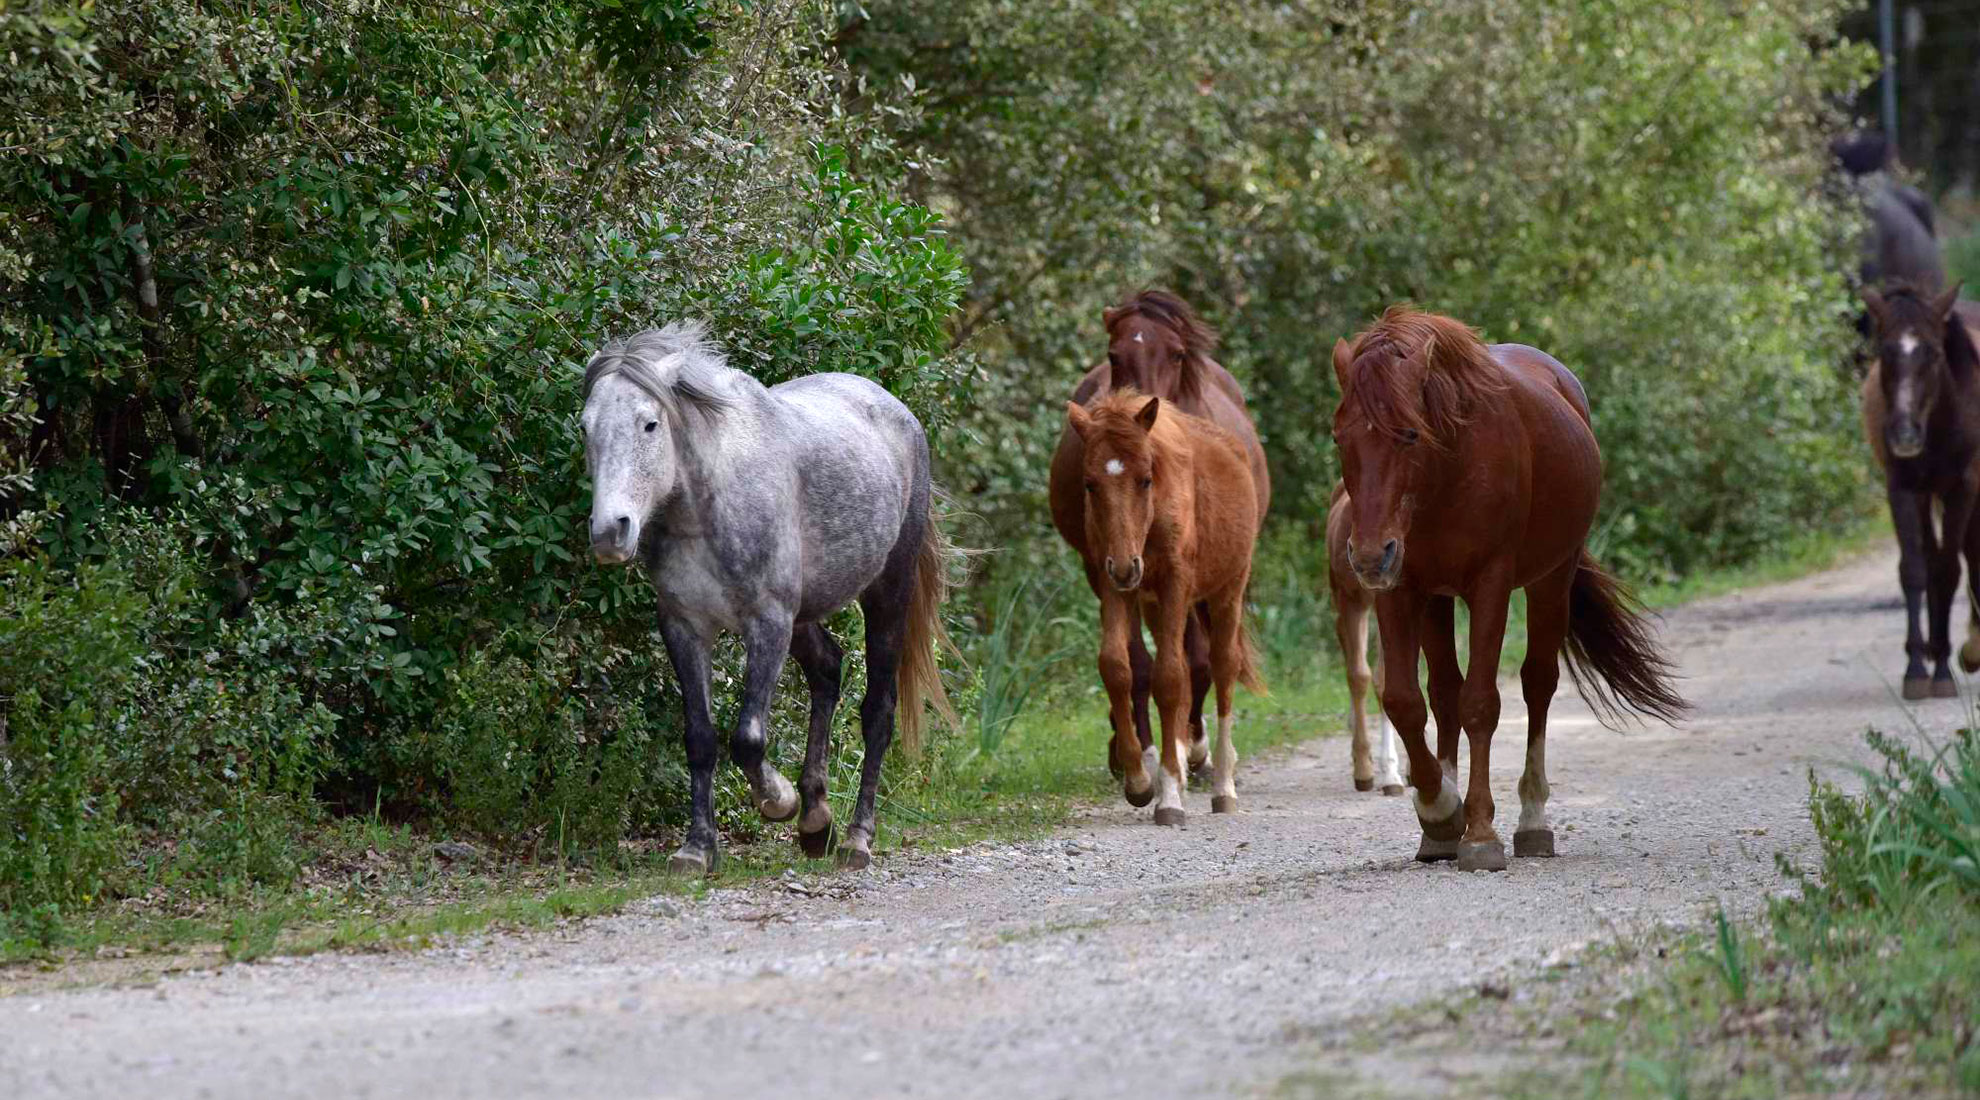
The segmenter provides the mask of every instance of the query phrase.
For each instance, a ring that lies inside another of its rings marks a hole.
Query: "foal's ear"
[[[1074,431],[1082,440],[1086,438],[1091,421],[1091,413],[1077,402],[1069,401],[1067,405],[1067,412],[1068,422]]]
[[[1954,284],[1937,297],[1932,300],[1931,307],[1934,315],[1943,323],[1948,321],[1958,300],[1960,290],[1963,284],[1959,281]]]
[[[1348,343],[1345,339],[1337,339],[1332,355],[1333,363],[1340,389],[1346,392],[1348,375],[1352,362],[1351,352]]]
[[[1135,420],[1143,429],[1152,431],[1159,411],[1160,399],[1155,397],[1151,397],[1136,414]]]
[[[1887,309],[1885,299],[1874,287],[1866,286],[1860,290],[1861,296],[1875,325],[1880,329],[1884,326],[1887,315]]]

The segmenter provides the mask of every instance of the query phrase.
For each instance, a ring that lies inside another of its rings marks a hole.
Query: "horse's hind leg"
[[[1569,597],[1579,562],[1578,556],[1558,571],[1527,588],[1528,652],[1520,671],[1523,697],[1529,714],[1525,767],[1518,784],[1521,808],[1513,846],[1515,857],[1550,857],[1555,855],[1555,836],[1546,810],[1550,792],[1545,765],[1546,724],[1551,702],[1560,678],[1559,655],[1569,630]]]
[[[1228,591],[1219,595],[1209,613],[1209,652],[1217,703],[1217,737],[1214,758],[1212,813],[1232,813],[1238,809],[1234,775],[1237,760],[1233,740],[1233,688],[1240,674],[1243,659],[1242,619],[1245,581],[1241,579]]]
[[[864,752],[860,787],[851,821],[839,846],[839,862],[849,869],[862,869],[871,862],[871,844],[876,834],[876,798],[885,758],[893,738],[898,689],[897,678],[905,646],[917,565],[915,549],[919,546],[923,534],[917,525],[909,524],[879,578],[859,597],[864,617],[867,651],[866,685],[860,712]]]
[[[704,874],[714,872],[719,862],[719,851],[712,810],[712,780],[716,757],[716,738],[709,707],[710,640],[685,621],[662,617],[660,628],[681,691],[684,715],[684,742],[690,777],[690,825],[683,844],[670,859],[668,870],[679,873]]]
[[[843,652],[822,624],[810,623],[795,626],[790,651],[805,673],[810,697],[810,714],[805,762],[798,787],[802,802],[797,841],[807,857],[820,858],[828,853],[834,838],[833,820],[827,798],[827,777],[832,721],[842,688]]]
[[[1964,532],[1963,545],[1967,568],[1968,612],[1967,636],[1959,651],[1959,662],[1962,670],[1970,674],[1980,671],[1980,509],[1976,509]]]
[[[1456,647],[1455,598],[1448,596],[1434,596],[1429,598],[1425,614],[1425,633],[1423,646],[1427,668],[1429,704],[1438,734],[1437,754],[1446,774],[1456,780],[1459,736],[1461,731],[1460,702],[1466,672],[1458,662]]]
[[[1202,770],[1210,757],[1210,741],[1204,719],[1204,703],[1213,681],[1213,674],[1209,633],[1209,606],[1208,602],[1198,604],[1185,626],[1184,645],[1191,681],[1191,706],[1189,726],[1191,740],[1188,752],[1188,765],[1192,773]]]
[[[775,822],[788,821],[798,813],[799,797],[789,780],[766,760],[768,714],[774,691],[791,646],[793,622],[777,614],[758,618],[746,624],[743,633],[746,656],[742,705],[730,744],[732,759],[745,775],[762,818]]]
[[[1369,608],[1366,604],[1351,602],[1338,592],[1335,599],[1337,611],[1335,624],[1337,639],[1343,658],[1350,699],[1351,764],[1354,790],[1368,791],[1374,788],[1375,770],[1369,741],[1366,702],[1373,680],[1367,654],[1367,641]]]
[[[1960,558],[1974,504],[1973,494],[1962,488],[1943,496],[1943,535],[1938,541],[1929,574],[1931,620],[1929,646],[1934,667],[1930,695],[1942,698],[1957,697],[1957,687],[1951,672],[1951,610],[1957,596],[1960,577]]]

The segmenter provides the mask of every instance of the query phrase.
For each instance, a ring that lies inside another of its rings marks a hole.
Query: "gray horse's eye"
[[[656,420],[647,423],[644,429],[646,432],[651,433],[657,430],[658,425],[658,421]]]

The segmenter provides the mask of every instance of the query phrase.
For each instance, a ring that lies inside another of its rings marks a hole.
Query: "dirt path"
[[[1304,1041],[1349,1018],[1447,996],[1619,927],[1697,918],[1717,901],[1748,911],[1778,885],[1774,852],[1810,856],[1804,766],[1853,757],[1863,728],[1904,724],[1883,679],[1901,667],[1894,559],[1881,555],[1833,572],[1682,608],[1665,624],[1699,713],[1688,729],[1615,734],[1595,727],[1577,698],[1557,701],[1549,755],[1561,859],[1517,862],[1501,876],[1414,865],[1416,833],[1407,801],[1351,792],[1345,738],[1327,739],[1242,772],[1242,814],[1212,818],[1206,794],[1193,791],[1187,830],[1159,830],[1122,804],[1098,808],[1081,826],[1039,844],[894,857],[874,872],[723,891],[685,907],[659,900],[558,936],[488,937],[421,954],[280,959],[169,978],[151,988],[38,992],[0,998],[0,1096],[453,1096],[1156,1097],[1252,1094],[1299,1064]],[[1505,836],[1517,814],[1518,748],[1500,749],[1495,789]],[[1926,702],[1915,709],[1928,728],[1947,729],[1965,713],[1962,702]],[[1524,743],[1516,689],[1508,695],[1501,745]]]

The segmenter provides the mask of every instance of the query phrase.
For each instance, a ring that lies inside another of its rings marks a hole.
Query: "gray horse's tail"
[[[923,704],[932,705],[940,718],[957,729],[962,723],[948,698],[940,674],[939,651],[952,648],[943,623],[942,610],[947,590],[947,572],[952,558],[959,556],[939,527],[931,507],[917,554],[916,575],[907,618],[905,647],[897,674],[897,713],[903,746],[910,755],[920,753]]]

